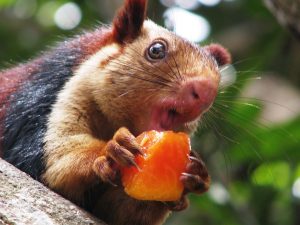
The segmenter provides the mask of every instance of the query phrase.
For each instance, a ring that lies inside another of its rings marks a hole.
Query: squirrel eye
[[[157,60],[164,59],[166,55],[166,45],[164,43],[160,42],[156,42],[152,44],[148,49],[147,55],[150,60]]]

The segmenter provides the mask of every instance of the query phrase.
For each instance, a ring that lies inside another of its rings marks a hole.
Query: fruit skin
[[[189,155],[191,150],[189,136],[184,133],[175,133],[171,131],[160,132],[156,131],[149,131],[143,133],[137,137],[137,141],[142,147],[144,155],[139,155],[134,159],[140,170],[133,166],[121,168],[122,180],[125,192],[130,196],[136,199],[141,200],[170,201],[176,201],[180,199],[184,190],[183,184],[180,180],[180,176],[184,172],[189,161]]]

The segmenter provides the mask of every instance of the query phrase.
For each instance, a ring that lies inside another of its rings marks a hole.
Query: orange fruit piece
[[[189,161],[188,155],[190,154],[190,141],[188,136],[184,133],[175,133],[171,131],[160,132],[154,131],[149,131],[143,133],[137,137],[137,141],[142,147],[144,155],[138,155],[135,159],[136,164],[139,166],[140,170],[135,167],[127,167],[121,169],[122,181],[125,192],[130,196],[136,199],[141,200],[172,201],[180,200],[184,187],[180,179],[181,173],[185,172],[187,164]]]

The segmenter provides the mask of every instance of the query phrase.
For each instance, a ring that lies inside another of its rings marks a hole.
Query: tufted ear
[[[222,66],[226,64],[230,64],[231,62],[231,56],[227,49],[226,49],[222,46],[218,44],[211,44],[205,47],[205,49],[214,57],[217,62],[218,65],[221,66]]]
[[[125,0],[125,2],[123,6],[118,12],[114,19],[113,24],[113,37],[115,41],[121,44],[125,42],[131,41],[135,39],[139,34],[141,30],[145,17],[147,4],[147,0]]]

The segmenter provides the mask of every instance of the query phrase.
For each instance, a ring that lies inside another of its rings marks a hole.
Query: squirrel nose
[[[198,78],[189,80],[184,83],[181,90],[180,95],[181,100],[191,107],[191,108],[200,110],[201,112],[205,111],[210,107],[214,100],[217,94],[218,87],[218,83],[215,80],[208,77],[209,78]]]

